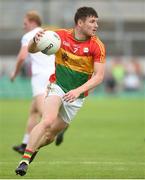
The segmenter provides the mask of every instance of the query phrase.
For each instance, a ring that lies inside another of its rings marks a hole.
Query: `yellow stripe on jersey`
[[[96,37],[92,37],[92,41],[93,40],[97,43],[100,48],[101,53],[100,57],[100,61],[101,63],[105,63],[106,59],[105,58],[105,49],[104,45],[100,40],[100,39]]]
[[[78,56],[71,53],[61,48],[56,54],[56,64],[59,64],[69,68],[75,71],[76,71],[88,74],[92,74],[93,72],[93,64],[94,64],[92,56]]]

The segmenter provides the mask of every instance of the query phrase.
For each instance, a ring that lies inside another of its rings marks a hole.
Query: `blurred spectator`
[[[125,75],[125,68],[123,63],[120,57],[119,57],[115,59],[114,58],[112,65],[112,73],[114,80],[115,78],[116,85],[116,89],[117,91],[121,91],[123,88],[123,82]]]
[[[134,65],[135,72],[138,76],[138,77],[142,78],[143,73],[142,72],[141,64],[140,64],[138,59],[133,59],[132,61],[133,67]]]
[[[125,67],[126,67],[125,71],[126,73],[124,81],[124,89],[127,91],[136,91],[141,89],[141,84],[142,74],[142,70],[140,64],[137,59],[133,59],[129,61],[128,61]]]
[[[133,73],[129,73],[127,74],[126,75],[124,81],[124,89],[127,91],[136,91],[140,90],[141,86],[141,83],[139,77],[138,78],[137,74]]]
[[[115,93],[116,91],[116,82],[115,78],[114,78],[111,70],[107,69],[106,71],[104,85],[105,83],[105,91],[108,93]]]

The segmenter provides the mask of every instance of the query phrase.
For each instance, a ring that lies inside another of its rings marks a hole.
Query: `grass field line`
[[[65,164],[63,165],[68,164],[68,165],[71,164],[78,165],[76,164],[88,165],[121,165],[125,166],[132,165],[141,165],[139,166],[145,165],[145,162],[115,162],[111,161],[113,162],[109,161],[104,162],[94,161],[75,161],[77,162],[71,161],[53,161],[45,162],[47,161],[43,161],[39,162],[34,162],[32,163],[43,164],[47,164],[54,165]],[[0,162],[0,165],[14,164],[14,162],[2,161],[4,162]]]

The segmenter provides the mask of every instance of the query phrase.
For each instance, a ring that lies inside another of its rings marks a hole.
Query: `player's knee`
[[[46,137],[46,141],[49,143],[53,142],[54,138],[55,138],[55,134],[51,131],[49,131],[51,130],[47,131],[45,135]]]
[[[47,144],[49,144],[53,142],[55,138],[53,137],[49,137],[49,135],[46,139]]]
[[[51,128],[51,126],[56,118],[57,117],[51,116],[50,116],[46,118],[43,118],[42,122],[45,129]]]
[[[42,126],[45,131],[46,133],[47,131],[51,126],[51,123],[46,121],[41,121]]]

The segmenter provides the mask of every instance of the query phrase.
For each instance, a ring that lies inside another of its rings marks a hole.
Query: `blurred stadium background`
[[[20,47],[20,39],[24,32],[22,28],[23,24],[22,20],[25,13],[29,10],[37,10],[42,17],[44,26],[57,27],[64,27],[68,28],[73,26],[73,17],[76,9],[82,6],[91,6],[95,8],[99,14],[100,20],[99,24],[98,35],[105,44],[107,51],[107,65],[104,83],[97,88],[89,99],[89,103],[85,107],[80,113],[78,117],[79,121],[74,123],[74,127],[70,129],[66,138],[67,143],[60,150],[59,154],[70,157],[63,153],[64,148],[68,148],[72,154],[81,160],[86,157],[88,163],[85,167],[80,163],[80,167],[76,167],[77,160],[73,158],[74,162],[70,173],[66,166],[70,164],[56,156],[57,150],[50,150],[51,158],[53,162],[54,156],[60,160],[68,172],[63,174],[54,172],[51,163],[46,165],[50,166],[50,171],[48,174],[44,171],[37,168],[37,173],[33,170],[36,174],[27,178],[120,178],[145,178],[143,164],[144,155],[143,144],[143,124],[144,117],[145,68],[145,0],[62,0],[0,0],[0,122],[1,126],[0,131],[1,144],[0,157],[0,178],[14,178],[12,170],[15,166],[17,161],[17,155],[11,152],[11,145],[17,141],[20,141],[20,136],[23,132],[28,112],[28,108],[31,98],[30,78],[31,74],[29,61],[25,63],[19,76],[14,83],[10,83],[9,76],[16,61],[16,56]],[[90,139],[99,140],[99,146],[90,144],[89,154],[84,151],[85,156],[80,149],[77,154],[73,154],[72,148],[69,139],[74,140],[73,145],[85,149],[86,142],[82,139],[90,135]],[[75,144],[76,139],[71,138],[73,133],[80,133],[79,137],[84,144]],[[98,114],[89,115],[91,111],[87,111],[87,107],[93,109],[98,108]],[[86,120],[86,127],[82,122],[81,118]],[[75,167],[77,169],[76,174],[72,173]],[[7,133],[9,138],[2,135]],[[116,124],[116,120],[118,120],[119,128]],[[92,135],[91,127],[95,131]],[[91,164],[91,160],[98,163]],[[99,100],[95,103],[94,97]],[[110,113],[115,110],[116,114]],[[107,147],[108,153],[104,152]],[[8,121],[14,119],[13,123]],[[46,152],[41,151],[44,156]],[[110,163],[109,157],[113,159]],[[58,169],[59,163],[55,165]],[[117,136],[119,139],[112,139]],[[107,123],[108,117],[110,124]],[[87,122],[90,129],[87,128]],[[126,123],[124,127],[122,123]],[[81,130],[79,132],[78,125]],[[93,153],[90,149],[94,149]],[[113,146],[116,147],[113,151]],[[93,126],[90,125],[91,121]],[[127,134],[131,131],[131,134]],[[120,160],[117,159],[119,156]]]
[[[4,1],[0,0],[0,70],[0,97],[12,97],[14,96],[25,97],[31,96],[28,86],[27,79],[23,79],[23,85],[21,85],[21,80],[13,84],[9,84],[8,76],[14,65],[20,44],[20,39],[23,34],[23,30],[22,28],[23,24],[22,20],[25,13],[29,10],[34,9],[38,11],[42,17],[44,25],[60,27],[66,27],[68,28],[73,26],[73,17],[77,8],[84,5],[92,6],[97,10],[100,18],[98,34],[105,44],[107,49],[107,65],[106,80],[104,85],[108,91],[118,85],[121,90],[125,90],[143,92],[145,72],[145,62],[144,58],[145,52],[145,38],[144,34],[145,30],[145,19],[144,15],[145,5],[145,0],[124,0],[120,1],[114,0],[95,0],[89,1],[73,0],[75,1],[67,0],[60,1],[56,0],[34,0],[36,1],[28,0],[6,0]],[[22,70],[21,77],[31,76],[27,63]],[[7,86],[13,87],[8,89]],[[61,12],[57,10],[61,8]],[[110,83],[113,84],[111,87]],[[26,91],[25,87],[27,87]]]

